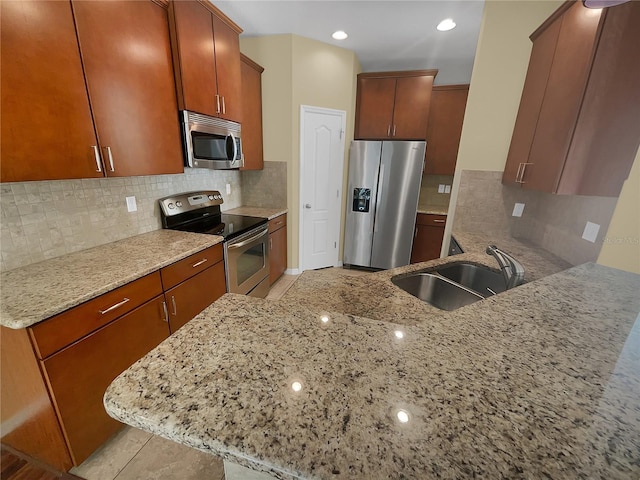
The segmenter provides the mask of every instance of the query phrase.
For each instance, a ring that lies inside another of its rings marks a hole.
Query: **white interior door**
[[[301,156],[300,167],[300,270],[307,270],[339,265],[339,245],[344,156],[344,136],[346,121],[346,112],[302,105],[300,115],[301,123],[300,152]]]

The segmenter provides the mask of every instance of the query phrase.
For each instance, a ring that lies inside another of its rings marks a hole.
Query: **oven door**
[[[230,241],[225,243],[225,262],[228,292],[264,297],[268,291],[269,269],[268,224],[254,229]]]

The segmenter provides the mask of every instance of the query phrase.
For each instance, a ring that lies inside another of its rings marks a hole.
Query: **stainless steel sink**
[[[458,263],[449,266],[445,266],[437,270],[438,274],[466,287],[471,289],[485,297],[506,291],[506,283],[503,274],[495,272],[487,267],[466,263]]]
[[[429,273],[420,273],[402,278],[394,277],[391,279],[394,284],[416,297],[440,309],[450,311],[483,299],[484,297],[460,286],[445,278]]]

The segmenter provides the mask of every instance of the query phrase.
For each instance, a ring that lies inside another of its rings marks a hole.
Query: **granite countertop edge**
[[[267,207],[247,206],[243,205],[223,212],[229,214],[252,216],[260,217],[264,217],[270,220],[282,215],[288,213],[288,208],[272,207]]]

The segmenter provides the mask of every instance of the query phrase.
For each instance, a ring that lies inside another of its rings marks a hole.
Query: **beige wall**
[[[279,35],[275,36],[241,38],[241,51],[265,68],[263,76],[263,98],[264,158],[268,161],[287,161],[287,165],[288,249],[288,269],[297,269],[299,265],[299,118],[300,104],[347,111],[347,127],[345,147],[345,173],[347,164],[349,142],[353,139],[356,75],[360,70],[358,59],[352,51],[295,35]],[[344,211],[341,219],[344,225]]]
[[[598,259],[598,263],[620,269],[640,274],[640,148],[637,154],[629,177],[625,183],[617,204]]]

